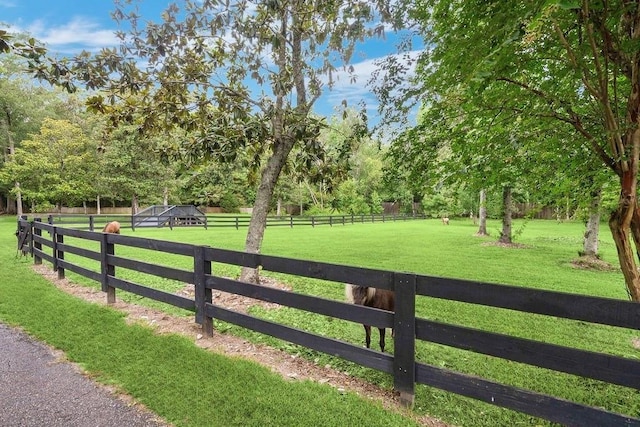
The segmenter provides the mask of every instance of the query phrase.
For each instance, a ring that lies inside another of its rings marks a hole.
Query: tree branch
[[[517,86],[531,93],[544,100],[550,108],[550,112],[549,117],[553,118],[572,125],[576,130],[588,140],[590,145],[594,151],[603,161],[611,169],[618,174],[620,173],[618,164],[606,152],[597,142],[596,138],[586,129],[585,129],[579,116],[570,106],[559,102],[554,98],[548,94],[538,89],[532,87],[522,82],[510,78],[500,77],[496,80],[509,83]],[[560,115],[554,107],[558,104],[566,112],[566,116]]]

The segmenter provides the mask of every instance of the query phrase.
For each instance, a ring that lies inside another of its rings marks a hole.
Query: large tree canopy
[[[65,120],[45,119],[40,132],[34,135],[29,139],[22,142],[21,147],[17,148],[0,175],[0,181],[17,179],[21,184],[21,190],[26,199],[33,205],[53,200],[58,204],[80,202],[88,199],[91,192],[92,179],[95,175],[92,171],[96,162],[95,155],[96,149],[89,147],[91,141],[84,134],[81,128]]]
[[[325,89],[332,87],[339,67],[348,70],[355,43],[365,37],[384,31],[381,24],[375,25],[377,3],[359,0],[336,2],[296,0],[254,1],[239,0],[230,2],[185,0],[183,9],[171,4],[162,15],[162,22],[141,24],[134,1],[116,1],[115,19],[122,23],[121,44],[117,49],[105,49],[95,55],[83,53],[74,58],[51,62],[33,60],[31,64],[36,76],[72,89],[79,82],[90,88],[104,91],[89,100],[90,109],[108,114],[114,127],[124,122],[137,124],[141,132],[164,132],[177,126],[187,130],[194,137],[187,141],[169,141],[165,148],[167,154],[178,154],[195,162],[212,156],[218,159],[234,160],[239,151],[245,152],[260,170],[260,178],[246,244],[246,251],[259,252],[266,223],[266,217],[277,179],[294,144],[304,144],[317,138],[323,123],[311,114],[314,103]],[[257,280],[257,275],[244,274],[246,280]]]
[[[561,150],[568,163],[574,159],[588,165],[583,156],[597,156],[603,166],[618,177],[620,185],[618,206],[611,215],[609,223],[617,248],[620,263],[631,298],[640,301],[640,278],[631,243],[640,248],[640,212],[637,199],[637,179],[640,150],[640,7],[637,1],[617,0],[604,2],[585,0],[562,0],[542,2],[465,1],[459,0],[437,1],[426,0],[418,3],[405,2],[409,15],[419,23],[429,48],[422,57],[418,69],[422,99],[428,102],[438,102],[456,95],[458,105],[467,115],[477,111],[494,111],[497,117],[503,114],[533,118],[539,123],[546,123],[565,136],[548,145],[543,138],[537,138],[536,159],[543,159],[542,153],[551,150]],[[484,120],[480,120],[482,132],[491,132]],[[597,176],[597,168],[591,176]]]

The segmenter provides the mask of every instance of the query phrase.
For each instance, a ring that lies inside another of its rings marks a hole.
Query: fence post
[[[239,228],[239,217],[236,216],[235,219],[235,227],[237,231]]]
[[[42,263],[42,258],[37,255],[35,251],[36,250],[42,251],[42,246],[40,242],[36,241],[36,237],[34,236],[41,236],[42,234],[42,230],[41,228],[37,228],[35,224],[37,222],[41,222],[41,218],[34,218],[34,224],[32,224],[33,233],[34,237],[32,238],[33,240],[33,244],[34,264],[37,265],[41,265]]]
[[[95,225],[94,222],[94,217],[95,216],[91,215],[89,217],[89,230],[93,232],[94,230]]]
[[[312,227],[315,227],[315,220],[313,215],[311,218],[311,223]]]
[[[290,220],[290,228],[293,228],[293,217],[291,214],[289,218]]]
[[[52,240],[53,248],[52,246],[53,254],[53,270],[58,272],[58,279],[64,279],[65,275],[64,268],[60,267],[59,260],[64,260],[64,252],[60,249],[60,245],[64,242],[63,237],[64,236],[58,233],[58,227],[53,226],[52,231]]]
[[[53,216],[52,214],[49,214],[47,218],[47,220],[48,224],[53,225],[54,221]]]
[[[108,242],[110,235],[109,233],[103,233],[101,241],[101,287],[102,291],[107,293],[107,303],[111,304],[115,303],[116,296],[115,293],[116,291],[114,287],[108,286],[108,276],[115,276],[115,265],[108,265],[108,255],[115,255],[114,244]]]
[[[394,273],[395,306],[394,323],[394,388],[400,395],[400,400],[403,405],[410,407],[414,405],[415,389],[415,309],[416,285],[416,275],[407,273]]]
[[[202,326],[202,330],[204,335],[209,337],[213,336],[213,318],[206,316],[205,311],[206,303],[212,303],[212,290],[206,287],[206,275],[210,275],[212,271],[211,266],[211,261],[205,260],[205,246],[194,246],[194,277],[195,295],[196,317],[195,321]]]
[[[29,223],[29,237],[28,235],[29,241],[29,254],[34,257],[34,235],[33,237],[34,226],[33,221]],[[35,259],[34,262],[35,264]]]

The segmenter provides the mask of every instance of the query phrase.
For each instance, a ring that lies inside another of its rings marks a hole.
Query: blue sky
[[[72,54],[84,50],[95,51],[102,47],[114,46],[118,43],[113,33],[117,26],[110,15],[114,8],[112,0],[0,0],[0,24],[9,25],[10,30],[29,33],[47,45],[51,51],[63,55]],[[334,107],[340,105],[343,100],[347,100],[349,104],[355,107],[362,101],[366,103],[370,118],[370,123],[376,123],[376,101],[366,84],[375,67],[373,62],[378,58],[394,53],[397,36],[388,33],[384,40],[379,39],[361,45],[354,56],[353,64],[358,77],[356,83],[349,83],[349,79],[343,78],[333,91],[327,93],[317,101],[315,111],[328,117],[335,113]],[[144,0],[139,3],[140,13],[144,19],[158,20],[161,12],[173,1],[165,0]]]

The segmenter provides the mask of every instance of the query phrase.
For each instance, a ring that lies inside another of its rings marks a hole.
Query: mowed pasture
[[[583,225],[577,222],[535,221],[516,221],[515,228],[519,233],[514,248],[494,245],[500,224],[495,220],[487,225],[493,237],[475,237],[476,226],[467,220],[452,220],[447,227],[439,220],[416,221],[295,228],[275,227],[267,229],[262,252],[271,255],[488,282],[621,299],[627,298],[622,276],[618,269],[615,248],[605,225],[601,231],[600,251],[603,260],[614,265],[612,270],[578,269],[572,264],[582,246]],[[640,358],[640,350],[636,347],[640,332],[505,310],[419,297],[415,307],[418,315],[428,319],[557,344],[632,358]],[[424,362],[512,385],[635,416],[640,416],[640,393],[635,390],[576,377],[434,344],[420,343],[417,349],[418,359]],[[415,411],[432,415],[456,425],[491,425],[544,424],[540,420],[427,387],[417,387]],[[266,309],[256,306],[251,311],[254,315],[340,339],[361,343],[365,340],[362,326],[291,309]],[[176,228],[170,229],[151,229],[123,230],[123,234],[242,250],[247,229],[223,228]],[[310,358],[320,364],[328,364],[386,387],[391,387],[391,379],[388,375],[359,367],[347,362],[217,322],[215,326],[220,331],[241,335],[249,339],[267,343]],[[273,274],[274,279],[287,284],[296,291],[336,299],[344,299],[343,287],[339,284]],[[118,255],[189,269],[191,260],[177,256],[127,248],[116,249]],[[178,291],[186,285],[127,270],[126,276],[139,283],[169,291]],[[119,292],[118,297],[180,313],[175,309]],[[213,264],[214,274],[237,276],[238,270],[222,264]],[[100,285],[69,273],[67,277],[96,287]],[[91,267],[90,261],[69,256],[69,260]],[[377,343],[377,330],[372,341]]]

